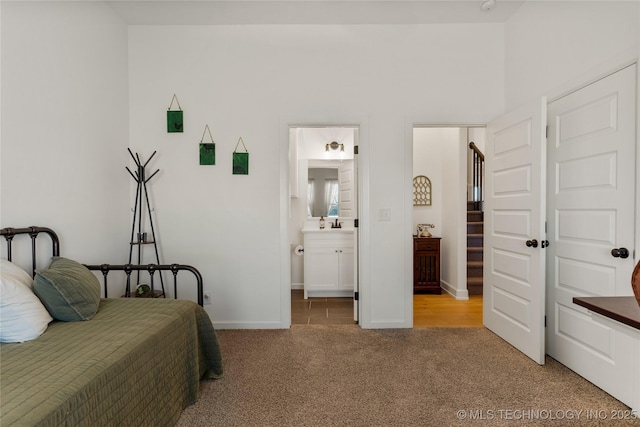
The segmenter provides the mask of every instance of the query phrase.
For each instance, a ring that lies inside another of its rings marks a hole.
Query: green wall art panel
[[[167,133],[181,133],[184,131],[183,118],[183,111],[179,110],[168,110],[167,113]]]
[[[233,175],[248,175],[249,171],[249,153],[235,152],[233,154]]]
[[[176,95],[174,94],[167,112],[167,133],[181,133],[184,131],[183,118],[183,112],[179,102]],[[178,110],[172,110],[172,105],[175,100],[178,106]]]
[[[200,143],[199,146],[200,165],[215,165],[215,143]]]
[[[208,124],[205,127],[199,146],[199,165],[215,165],[215,144],[210,130]],[[208,134],[210,142],[204,142],[205,136]]]
[[[234,175],[249,175],[249,154],[243,141],[240,136],[233,153],[233,166],[232,170]],[[242,144],[245,152],[239,152],[237,151],[240,144]]]

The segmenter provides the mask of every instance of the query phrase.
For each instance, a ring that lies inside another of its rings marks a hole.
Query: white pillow
[[[32,340],[40,336],[46,329],[48,325],[53,319],[41,302],[32,290],[33,282],[32,277],[18,266],[2,258],[0,262],[0,342],[22,342]]]

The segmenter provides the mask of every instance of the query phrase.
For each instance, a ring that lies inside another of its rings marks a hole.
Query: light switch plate
[[[391,219],[391,210],[388,208],[382,208],[378,210],[378,220],[381,221],[390,221]]]

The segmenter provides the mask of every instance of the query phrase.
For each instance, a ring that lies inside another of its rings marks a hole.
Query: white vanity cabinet
[[[326,229],[324,230],[303,231],[304,235],[304,298],[313,297],[329,297],[352,296],[354,285],[354,253],[353,230],[338,230]]]

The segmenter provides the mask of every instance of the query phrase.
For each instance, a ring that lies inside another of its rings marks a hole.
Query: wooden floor
[[[444,293],[440,295],[430,295],[426,294],[414,295],[414,328],[425,327],[483,327],[482,316],[482,295],[473,295],[469,296],[469,300],[457,300],[448,294]]]

